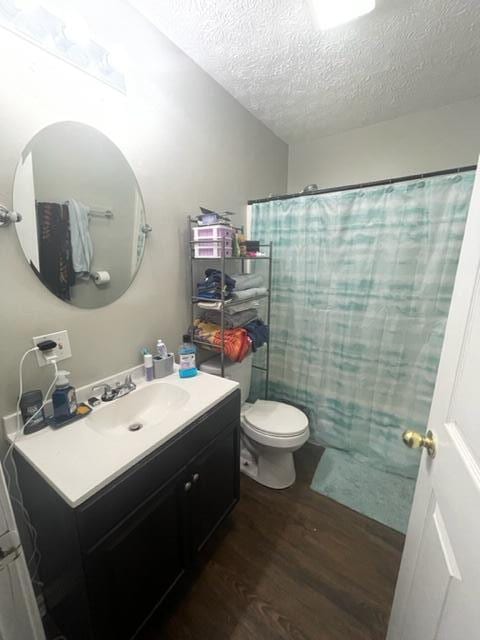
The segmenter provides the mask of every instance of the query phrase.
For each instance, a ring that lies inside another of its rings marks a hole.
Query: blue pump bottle
[[[55,421],[61,422],[67,420],[75,415],[77,410],[77,401],[75,388],[70,383],[68,377],[71,373],[63,370],[58,372],[56,388],[52,395],[52,401]]]

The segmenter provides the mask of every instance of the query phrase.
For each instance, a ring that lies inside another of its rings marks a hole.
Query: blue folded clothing
[[[210,268],[205,271],[206,281],[210,283],[212,282],[217,284],[221,286],[222,274],[220,270]],[[236,282],[232,277],[225,273],[224,277],[224,281],[226,289],[230,291],[235,288]]]
[[[212,290],[208,289],[197,288],[197,297],[205,299],[209,299],[216,300],[221,299],[221,292],[216,289]],[[224,300],[231,298],[231,294],[227,292],[224,296]]]
[[[268,342],[269,338],[269,327],[260,319],[256,319],[244,326],[245,329],[252,342],[252,351],[255,352],[266,343]]]
[[[215,299],[222,299],[222,289],[221,285],[222,279],[222,272],[216,269],[207,269],[205,272],[205,279],[197,284],[197,296],[202,298]],[[224,299],[228,299],[231,298],[231,292],[235,286],[235,280],[226,274],[224,275]]]

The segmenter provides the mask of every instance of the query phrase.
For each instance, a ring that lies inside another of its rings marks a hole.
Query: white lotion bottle
[[[154,378],[153,358],[152,354],[145,354],[144,357],[144,361],[145,377],[146,381],[152,381]]]

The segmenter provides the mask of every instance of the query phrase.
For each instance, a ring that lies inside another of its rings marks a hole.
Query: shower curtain
[[[414,477],[418,468],[418,458],[405,448],[400,435],[406,427],[424,431],[426,427],[474,177],[473,171],[367,188],[260,203],[252,205],[252,238],[274,242],[272,298],[270,399],[281,399],[304,408],[309,416],[312,441],[347,451],[357,458],[379,468]]]

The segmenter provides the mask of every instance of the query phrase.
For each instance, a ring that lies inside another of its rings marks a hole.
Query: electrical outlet
[[[67,330],[57,332],[35,337],[33,339],[33,343],[35,346],[46,340],[52,340],[57,343],[57,347],[47,352],[36,351],[37,362],[40,367],[46,366],[49,362],[46,357],[56,356],[58,362],[71,357],[72,355],[68,334]]]

